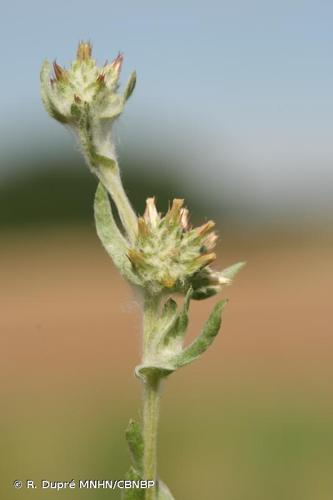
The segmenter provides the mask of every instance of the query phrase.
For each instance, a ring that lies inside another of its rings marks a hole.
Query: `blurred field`
[[[332,238],[318,231],[314,234],[227,234],[223,241],[221,266],[246,258],[249,264],[226,294],[231,300],[225,312],[223,333],[203,359],[173,376],[165,385],[162,409],[160,447],[160,473],[179,500],[331,500],[333,488],[333,407],[331,393],[333,377],[331,321],[332,273]],[[123,432],[130,416],[139,416],[140,388],[132,373],[140,351],[139,306],[131,291],[119,278],[99,243],[92,227],[88,230],[4,231],[1,237],[0,259],[1,347],[1,478],[2,498],[44,499],[58,494],[53,491],[14,491],[11,484],[14,479],[54,480],[123,478],[129,463]],[[212,301],[192,305],[192,337],[205,319],[212,305]],[[117,494],[106,490],[61,492],[63,498],[118,498]]]
[[[22,2],[4,2],[1,12],[3,44],[0,132],[0,500],[120,499],[119,493],[106,490],[13,490],[14,480],[123,479],[130,462],[124,436],[129,417],[140,417],[141,388],[132,371],[141,358],[140,308],[137,299],[119,277],[95,235],[92,204],[97,181],[85,165],[76,140],[45,114],[39,93],[39,68],[45,57],[68,68],[79,40],[91,40],[98,64],[124,53],[119,92],[123,92],[130,72],[137,70],[137,87],[112,133],[126,191],[136,212],[142,213],[146,196],[157,196],[159,210],[166,210],[171,198],[184,198],[195,222],[211,218],[223,224],[220,267],[242,260],[249,263],[225,294],[231,299],[224,313],[223,329],[215,344],[200,361],[179,371],[164,384],[160,427],[159,472],[178,500],[333,500],[333,359],[332,314],[333,183],[332,100],[333,2],[251,2],[241,1],[141,2],[98,2],[97,6],[80,1]],[[192,304],[189,340],[197,333],[215,301]]]

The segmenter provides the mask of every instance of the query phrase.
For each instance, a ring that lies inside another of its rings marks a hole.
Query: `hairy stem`
[[[157,480],[157,437],[158,429],[159,407],[159,391],[160,379],[157,377],[151,377],[146,379],[144,387],[143,425],[144,455],[144,478],[148,480]],[[146,490],[145,500],[156,500],[157,496],[156,495],[157,489],[156,486]]]
[[[92,126],[87,115],[86,122],[84,127],[82,127],[77,131],[79,140],[83,149],[86,160],[94,172],[107,190],[111,196],[116,206],[122,223],[131,242],[135,241],[137,234],[137,218],[129,200],[126,194],[122,183],[118,164],[115,157],[111,157],[107,154],[98,154],[99,150],[108,150],[110,146],[106,137],[102,139],[98,150],[97,149],[90,130]]]
[[[159,403],[160,399],[159,392],[161,378],[159,374],[152,374],[147,376],[144,382],[143,407],[143,426],[144,458],[143,469],[145,479],[157,481],[157,441],[159,410]],[[148,361],[150,355],[149,348],[151,344],[151,339],[155,332],[159,311],[160,298],[153,297],[146,295],[144,305],[144,334],[143,359],[144,363]],[[145,500],[157,500],[157,487],[146,489]]]

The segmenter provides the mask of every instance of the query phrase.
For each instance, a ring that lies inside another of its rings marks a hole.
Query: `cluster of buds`
[[[213,230],[215,223],[211,220],[199,227],[192,228],[189,223],[189,210],[183,207],[183,199],[174,199],[172,204],[165,216],[161,217],[156,208],[154,198],[147,198],[145,214],[138,219],[138,234],[135,244],[128,250],[128,257],[133,265],[133,270],[138,277],[144,288],[149,290],[153,294],[158,294],[164,291],[171,293],[185,293],[192,287],[192,297],[197,299],[206,298],[219,292],[222,286],[229,284],[231,280],[221,272],[212,271],[210,264],[216,259],[216,255],[213,251],[217,240],[217,235]]]
[[[111,124],[122,113],[125,103],[134,90],[137,75],[133,72],[126,86],[123,94],[118,93],[120,69],[122,65],[123,57],[120,53],[111,63],[107,63],[102,67],[98,67],[92,56],[92,47],[90,43],[82,42],[78,45],[77,56],[68,69],[61,67],[57,62],[53,62],[53,76],[51,63],[44,61],[41,72],[41,90],[43,102],[48,113],[59,122],[70,126],[78,136],[84,150],[86,157],[91,165],[94,166],[94,155],[98,154],[112,157],[112,145],[110,140]],[[106,143],[109,143],[109,151],[102,150]]]
[[[59,122],[70,127],[77,136],[88,164],[110,194],[116,206],[127,238],[116,229],[104,191],[100,190],[96,202],[96,211],[102,216],[97,230],[102,240],[108,232],[113,235],[112,241],[107,241],[105,245],[118,268],[133,283],[142,287],[153,295],[164,293],[180,293],[185,294],[191,289],[193,299],[201,299],[209,297],[219,292],[223,286],[228,284],[243,264],[237,264],[220,272],[211,269],[210,264],[215,260],[216,256],[213,250],[217,240],[213,221],[209,221],[197,228],[192,228],[189,223],[189,214],[181,199],[175,199],[165,216],[161,217],[156,208],[154,198],[148,198],[144,216],[137,218],[124,191],[119,174],[111,132],[114,120],[122,113],[125,104],[135,88],[136,74],[132,73],[123,93],[119,93],[119,79],[123,58],[120,53],[112,62],[99,67],[92,57],[92,48],[90,43],[82,42],[78,46],[76,58],[67,69],[54,62],[53,69],[48,61],[44,62],[41,72],[41,92],[44,105],[49,114]],[[107,214],[108,223],[102,218]]]

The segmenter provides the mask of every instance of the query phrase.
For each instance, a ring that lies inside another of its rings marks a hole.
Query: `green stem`
[[[136,240],[138,230],[137,217],[126,194],[121,180],[119,168],[116,159],[104,155],[98,154],[90,131],[91,125],[87,115],[86,118],[87,121],[83,127],[78,130],[78,136],[80,141],[88,163],[111,196],[117,208],[123,226],[132,244]]]
[[[144,453],[143,475],[146,480],[157,480],[157,437],[158,429],[159,407],[159,402],[160,398],[159,393],[160,378],[156,377],[147,378],[144,385],[143,427]],[[155,486],[146,490],[145,500],[156,500],[157,496],[156,494],[157,490]]]
[[[143,470],[145,479],[157,481],[157,440],[159,412],[159,403],[160,399],[159,392],[161,377],[155,373],[147,376],[144,382],[143,407],[143,429],[144,455]],[[150,352],[151,341],[155,331],[159,313],[160,298],[151,296],[147,294],[145,298],[144,307],[144,330],[143,363],[147,362]],[[146,489],[145,500],[157,500],[157,487]]]

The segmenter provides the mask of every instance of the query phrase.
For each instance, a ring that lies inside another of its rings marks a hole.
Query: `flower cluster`
[[[136,74],[132,73],[123,93],[119,93],[119,79],[123,58],[120,53],[112,62],[99,67],[92,57],[92,48],[89,42],[80,42],[78,48],[76,58],[67,69],[54,62],[53,69],[48,61],[44,62],[41,72],[41,94],[46,109],[53,118],[71,128],[76,134],[88,164],[112,198],[117,208],[124,231],[117,230],[106,193],[101,188],[96,199],[95,210],[99,235],[118,268],[127,279],[152,295],[179,293],[186,295],[191,288],[193,299],[203,299],[218,293],[224,285],[228,285],[243,264],[239,263],[221,272],[213,271],[209,265],[217,258],[213,250],[217,240],[213,221],[209,221],[197,228],[192,228],[189,223],[189,212],[183,205],[183,200],[175,199],[167,213],[163,217],[157,211],[154,198],[148,198],[145,214],[138,218],[133,210],[122,185],[112,138],[112,126],[115,119],[122,113],[125,104],[135,88]]]
[[[57,62],[53,62],[53,73],[51,77],[52,67],[48,61],[44,61],[41,72],[41,92],[44,105],[49,114],[59,122],[70,126],[78,136],[90,165],[94,166],[94,156],[98,154],[112,157],[112,145],[109,137],[113,121],[122,113],[124,106],[134,89],[136,81],[136,75],[133,71],[123,94],[118,93],[120,69],[122,65],[123,57],[120,53],[111,63],[107,63],[102,67],[97,66],[96,62],[92,57],[92,48],[90,43],[82,42],[78,45],[77,56],[68,69],[63,68]],[[104,147],[106,142],[110,143],[107,150]]]
[[[174,199],[166,215],[162,217],[157,211],[154,198],[147,198],[145,214],[138,219],[138,234],[136,242],[128,251],[128,256],[132,264],[134,272],[138,276],[143,287],[150,290],[151,294],[158,294],[164,290],[170,293],[175,292],[186,293],[191,286],[193,290],[193,298],[205,298],[218,292],[222,285],[229,284],[230,280],[221,273],[212,271],[209,265],[216,259],[216,255],[213,251],[217,240],[217,235],[213,230],[215,223],[211,220],[199,227],[192,228],[189,223],[189,210],[183,207],[183,199]]]

